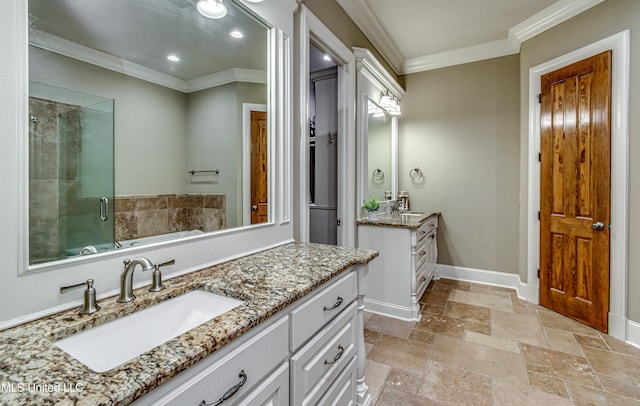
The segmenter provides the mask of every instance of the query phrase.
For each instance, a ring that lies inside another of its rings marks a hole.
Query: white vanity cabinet
[[[362,248],[374,249],[380,252],[379,256],[368,265],[370,270],[367,276],[368,291],[365,300],[365,308],[372,312],[406,320],[418,321],[420,317],[420,311],[419,300],[426,290],[436,271],[437,253],[436,235],[438,224],[438,214],[433,214],[419,225],[410,223],[404,225],[400,224],[388,225],[381,220],[378,224],[360,223],[358,227],[358,246]]]
[[[208,404],[215,404],[220,399],[231,394],[224,404],[235,405],[266,405],[277,406],[292,405],[357,404],[357,359],[364,356],[363,328],[358,309],[358,272],[352,269],[312,294],[302,299],[247,333],[138,400],[135,405],[162,405],[199,406],[203,400]]]

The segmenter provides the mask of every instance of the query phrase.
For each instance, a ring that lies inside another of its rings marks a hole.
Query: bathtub
[[[84,247],[76,247],[65,250],[65,254],[69,256],[86,255],[94,253],[109,251],[116,249],[127,248],[142,245],[146,245],[161,242],[174,240],[203,234],[203,231],[197,230],[190,230],[186,231],[175,232],[164,234],[120,241],[112,243],[106,243],[93,245],[89,245]]]

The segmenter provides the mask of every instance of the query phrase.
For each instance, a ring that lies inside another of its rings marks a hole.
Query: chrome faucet
[[[399,212],[399,207],[402,202],[402,200],[398,198],[391,206],[391,211],[390,209],[391,214],[395,214]]]
[[[133,277],[134,271],[137,265],[141,266],[143,271],[155,269],[153,263],[148,259],[144,257],[138,257],[131,260],[125,260],[124,263],[125,267],[121,277],[120,295],[116,302],[123,303],[133,301],[136,297],[133,293]]]

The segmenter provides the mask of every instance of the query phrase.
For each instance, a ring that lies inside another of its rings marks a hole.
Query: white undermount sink
[[[226,312],[244,303],[243,301],[200,290],[196,290],[160,303],[105,324],[82,332],[56,342],[57,346],[96,372],[104,372],[122,364],[181,334]]]

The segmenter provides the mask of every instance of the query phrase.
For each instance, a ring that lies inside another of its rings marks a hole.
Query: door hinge
[[[537,277],[540,278],[540,269],[538,269],[537,272]]]
[[[541,153],[538,153],[538,161],[541,162]]]
[[[537,96],[538,102],[540,105],[542,102],[542,95],[540,92]]]
[[[337,219],[337,226],[340,226],[341,224],[341,220],[339,219]]]
[[[538,220],[542,219],[541,218],[541,214],[539,210],[538,212]]]

